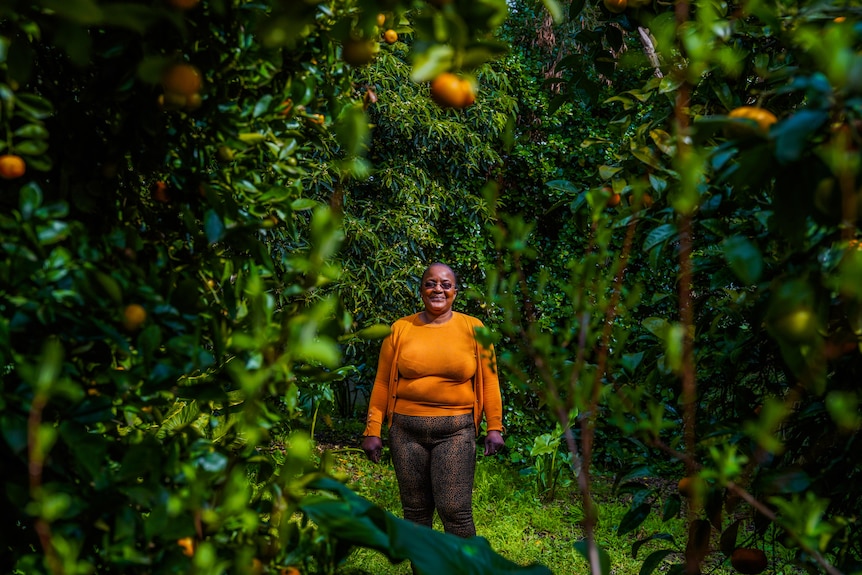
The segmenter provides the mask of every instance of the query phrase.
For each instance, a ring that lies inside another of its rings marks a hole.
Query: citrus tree
[[[478,68],[501,47],[483,39],[505,18],[505,2],[494,0],[466,3],[347,0],[296,2],[224,0],[117,0],[9,1],[0,2],[0,160],[3,254],[0,264],[0,364],[3,370],[0,421],[3,474],[2,569],[14,573],[333,573],[354,544],[378,549],[396,561],[410,558],[421,572],[461,570],[547,572],[543,568],[511,566],[480,540],[464,542],[439,533],[426,535],[427,546],[405,545],[411,526],[354,496],[328,477],[328,466],[313,451],[314,399],[352,371],[342,357],[342,345],[387,333],[376,317],[344,307],[332,287],[341,274],[336,255],[344,239],[345,185],[370,175],[366,91],[356,80],[357,71],[394,40],[386,22],[416,21],[411,83]]]
[[[668,562],[673,570],[694,573],[723,560],[744,573],[761,571],[777,557],[793,556],[801,564],[831,572],[852,571],[861,559],[854,492],[860,417],[858,387],[851,383],[859,367],[857,198],[859,193],[860,36],[858,7],[819,4],[678,2],[674,4],[605,2],[570,7],[575,23],[550,28],[568,53],[544,61],[555,65],[547,81],[560,115],[571,102],[607,119],[606,130],[583,139],[583,151],[567,148],[581,163],[569,162],[531,198],[556,197],[555,207],[568,209],[560,223],[547,211],[530,217],[509,208],[506,186],[490,197],[501,260],[485,291],[503,311],[499,332],[517,344],[501,355],[507,370],[540,395],[563,428],[589,522],[591,464],[617,470],[619,491],[632,496],[631,512],[620,522],[619,534],[632,536],[652,511],[671,521],[684,508],[689,540],[674,542],[668,533],[639,534],[632,553],[644,556],[644,573]],[[607,571],[607,558],[596,544],[583,547],[595,573]],[[655,477],[675,481],[685,475],[682,493],[661,488]],[[558,135],[546,122],[542,138]]]

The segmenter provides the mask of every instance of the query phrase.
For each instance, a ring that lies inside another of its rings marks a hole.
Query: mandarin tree
[[[431,536],[398,536],[410,527],[376,509],[386,526],[362,522],[369,505],[326,476],[309,443],[315,416],[304,401],[351,372],[342,360],[340,342],[382,336],[387,330],[358,322],[325,287],[339,280],[335,256],[344,236],[338,190],[342,183],[367,176],[364,149],[369,127],[343,47],[346,38],[371,35],[381,10],[452,22],[457,38],[438,34],[415,51],[437,73],[453,63],[433,57],[437,45],[452,53],[471,53],[473,38],[496,28],[506,2],[448,8],[444,15],[425,2],[354,0],[315,2],[220,0],[182,1],[41,0],[0,2],[2,154],[23,158],[27,171],[0,183],[3,243],[0,337],[3,510],[0,562],[5,573],[208,573],[273,571],[331,573],[354,544],[369,545],[397,560],[413,558],[414,550],[401,541],[428,541],[417,561],[426,572],[436,571],[459,550]],[[483,572],[513,567],[481,544],[470,548]],[[328,496],[311,496],[310,486]]]
[[[574,23],[561,18],[533,43],[554,47],[540,63],[555,108],[531,126],[531,135],[544,145],[560,135],[549,118],[564,118],[570,104],[606,119],[607,128],[573,146],[553,148],[577,161],[559,162],[544,194],[560,196],[555,206],[529,219],[511,203],[527,179],[524,171],[502,180],[497,198],[499,269],[485,290],[504,313],[502,341],[522,341],[503,367],[540,395],[563,429],[575,425],[568,437],[585,509],[590,510],[589,465],[608,462],[616,468],[621,492],[634,494],[632,509],[619,525],[622,536],[638,528],[652,509],[670,519],[683,508],[679,496],[637,478],[644,473],[669,482],[681,475],[701,477],[704,494],[686,507],[690,535],[684,559],[673,560],[671,544],[644,559],[648,571],[671,561],[674,569],[694,573],[714,555],[728,559],[745,532],[759,544],[772,530],[801,562],[832,573],[853,569],[862,556],[859,546],[841,542],[858,539],[856,481],[860,393],[851,383],[860,370],[858,260],[853,244],[858,238],[860,82],[859,8],[827,3],[797,11],[783,4],[687,2],[642,3],[608,11],[602,3],[573,3]],[[595,574],[603,568],[596,547],[589,555]],[[637,541],[632,551],[665,534],[656,532]],[[603,211],[613,193],[627,201]],[[721,534],[721,545],[703,545],[714,531]],[[818,526],[819,543],[803,525]]]

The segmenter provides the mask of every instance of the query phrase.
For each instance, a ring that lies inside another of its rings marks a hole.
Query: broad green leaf
[[[270,94],[264,94],[255,104],[253,109],[252,116],[256,118],[259,117],[268,112],[273,100],[273,96]]]
[[[291,202],[291,208],[295,211],[303,211],[312,209],[316,208],[320,205],[319,202],[309,198],[301,198],[295,200]]]
[[[650,317],[644,319],[642,322],[643,327],[648,331],[663,341],[667,336],[667,334],[670,324],[666,319],[658,317]]]
[[[671,549],[664,549],[662,550],[655,551],[646,557],[639,572],[639,575],[651,575],[655,570],[668,555],[675,553],[675,551]]]
[[[810,139],[829,118],[829,111],[823,110],[802,109],[772,127],[770,134],[775,141],[775,154],[779,164],[786,165],[799,159],[810,147]]]
[[[681,499],[678,495],[674,493],[667,498],[664,503],[662,513],[662,522],[666,522],[673,519],[677,518],[681,509]]]
[[[731,236],[722,243],[722,247],[725,258],[733,271],[745,285],[751,285],[756,283],[759,279],[761,275],[763,267],[763,262],[761,254],[759,250],[755,244],[746,238],[741,236]]]
[[[644,538],[640,539],[633,544],[631,550],[631,556],[633,559],[637,559],[638,552],[643,545],[655,541],[668,541],[674,544],[675,540],[672,534],[666,533],[655,533]]]
[[[15,130],[14,135],[17,137],[28,139],[47,139],[50,135],[47,129],[42,124],[30,123]]]
[[[411,74],[411,79],[415,82],[423,82],[431,80],[441,73],[448,70],[452,67],[454,55],[454,49],[448,45],[434,45],[434,46],[420,53],[416,57]]]
[[[616,531],[618,536],[620,536],[630,532],[638,528],[645,520],[648,517],[651,510],[651,505],[648,503],[642,503],[634,507],[630,508],[621,519]]]
[[[225,231],[225,227],[220,217],[216,212],[217,211],[211,209],[206,212],[204,223],[207,239],[210,244],[213,244],[219,241],[223,238]]]
[[[301,510],[325,532],[340,541],[377,550],[387,556],[391,562],[396,563],[409,559],[419,573],[444,573],[448,575],[470,575],[477,571],[516,575],[551,575],[550,569],[536,564],[524,566],[516,564],[495,553],[483,537],[461,538],[424,527],[397,517],[357,495],[341,484],[329,478],[320,478],[311,483],[310,488],[328,491],[340,497],[336,499],[329,495],[308,495],[300,503]]]
[[[19,207],[22,217],[25,221],[30,219],[42,205],[43,197],[41,188],[34,182],[30,182],[21,188],[19,199]]]
[[[726,556],[730,556],[733,551],[737,546],[737,539],[738,531],[742,520],[737,519],[723,530],[720,536],[719,543],[719,548]]]
[[[611,558],[607,551],[597,543],[594,543],[599,556],[599,567],[601,575],[610,575],[611,571]],[[574,547],[583,558],[589,563],[591,563],[589,549],[589,542],[585,539],[581,539],[574,544]]]
[[[662,224],[649,232],[644,242],[643,251],[650,251],[655,247],[665,243],[670,239],[676,236],[677,230],[673,224]]]
[[[368,340],[376,340],[385,338],[390,334],[391,330],[390,326],[386,324],[378,324],[361,329],[354,334],[357,338]]]
[[[617,174],[622,171],[623,168],[618,166],[613,166],[601,165],[598,169],[600,178],[603,180],[608,180],[612,178]]]
[[[26,113],[29,118],[36,120],[41,120],[46,119],[54,113],[54,108],[52,104],[48,99],[29,93],[18,93],[15,101],[15,105]]]
[[[554,21],[558,24],[562,22],[564,17],[562,7],[557,0],[543,0],[543,4],[551,15]]]
[[[571,182],[567,180],[555,180],[545,183],[549,188],[560,191],[570,193],[578,193],[579,189]]]

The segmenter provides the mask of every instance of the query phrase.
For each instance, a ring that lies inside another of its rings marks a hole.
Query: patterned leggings
[[[455,416],[421,417],[395,414],[389,433],[390,446],[405,520],[431,527],[435,508],[446,532],[462,537],[470,537],[476,534],[472,511],[472,493],[476,462],[476,449],[475,428],[472,414]]]

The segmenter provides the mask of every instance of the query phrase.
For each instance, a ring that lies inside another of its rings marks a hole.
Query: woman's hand
[[[500,451],[505,446],[501,433],[498,431],[488,431],[484,441],[485,448],[484,451],[484,456],[493,455]]]
[[[375,463],[379,462],[382,454],[383,444],[380,437],[366,436],[362,442],[361,447],[371,461]]]

